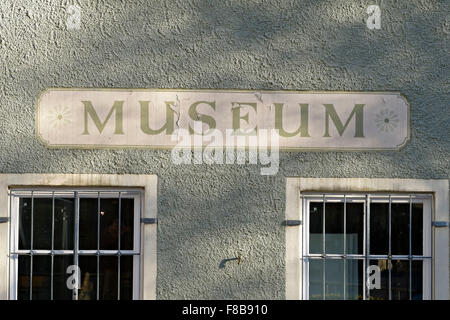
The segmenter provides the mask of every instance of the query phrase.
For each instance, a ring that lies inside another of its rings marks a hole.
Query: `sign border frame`
[[[402,143],[392,148],[371,148],[334,147],[327,148],[321,147],[313,148],[309,147],[305,148],[301,147],[279,147],[279,151],[288,152],[361,152],[384,151],[401,151],[408,145],[411,140],[411,105],[406,96],[398,91],[340,91],[306,90],[285,90],[231,89],[187,89],[165,88],[103,88],[71,87],[67,88],[63,87],[48,87],[40,93],[36,102],[35,109],[36,113],[35,118],[35,131],[37,139],[46,147],[50,149],[101,150],[139,149],[152,150],[170,150],[175,146],[154,146],[132,145],[99,145],[95,144],[91,145],[63,144],[51,144],[42,137],[39,132],[39,106],[42,98],[48,91],[137,91],[172,92],[176,91],[183,92],[225,92],[230,93],[234,92],[245,93],[263,93],[274,94],[278,93],[285,94],[373,94],[395,94],[407,104],[407,135]],[[248,146],[244,148],[239,148],[239,150],[248,150]],[[195,150],[204,147],[190,147]]]

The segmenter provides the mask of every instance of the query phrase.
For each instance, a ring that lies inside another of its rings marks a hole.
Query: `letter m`
[[[364,137],[363,122],[363,110],[364,104],[355,104],[355,105],[351,113],[347,119],[344,125],[337,114],[333,104],[324,104],[325,110],[325,132],[324,137],[330,137],[329,130],[329,119],[331,118],[340,136],[342,136],[349,124],[351,119],[355,116],[355,137]]]
[[[115,111],[115,129],[114,134],[124,134],[123,129],[123,105],[124,101],[115,101],[106,118],[102,123],[99,117],[92,104],[91,101],[82,101],[84,108],[84,128],[83,135],[89,135],[88,125],[89,121],[89,116],[97,128],[100,134],[101,134],[112,115]]]

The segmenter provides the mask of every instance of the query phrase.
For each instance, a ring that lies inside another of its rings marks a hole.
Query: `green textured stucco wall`
[[[158,175],[158,260],[157,299],[189,298],[198,299],[283,299],[285,295],[285,241],[284,236],[285,176],[318,177],[366,177],[449,178],[450,140],[450,98],[449,71],[450,1],[425,0],[377,1],[320,1],[173,0],[167,1],[50,1],[0,0],[0,173],[141,173]],[[35,105],[40,92],[49,87],[178,88],[212,88],[371,91],[400,91],[409,99],[412,112],[412,140],[403,150],[392,152],[294,152],[280,154],[280,172],[275,176],[260,176],[258,165],[173,165],[168,151],[144,150],[70,150],[46,149],[35,136]],[[382,30],[369,30],[366,26],[366,7],[371,4],[381,5]],[[66,30],[68,4],[79,4],[82,10],[81,30]],[[221,260],[234,257],[240,253],[243,263],[229,262],[221,269]]]

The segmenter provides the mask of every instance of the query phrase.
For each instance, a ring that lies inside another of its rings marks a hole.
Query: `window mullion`
[[[305,276],[305,283],[303,287],[304,289],[304,293],[305,299],[309,300],[309,290],[310,292],[309,283],[309,275],[310,261],[309,259],[310,243],[309,239],[310,235],[310,226],[309,228],[310,221],[310,201],[306,201],[306,198],[302,198],[303,205],[304,219],[304,223],[302,223],[303,232],[302,236],[304,245],[301,249],[303,261],[305,261],[306,266],[303,271]]]
[[[29,299],[32,300],[32,291],[33,267],[33,242],[34,234],[33,236],[34,228],[34,193],[32,190],[31,195],[31,230],[30,249],[30,273],[29,286],[30,288]]]
[[[55,201],[55,194],[53,190],[52,195],[52,233],[51,238],[52,236],[51,243],[51,295],[50,299],[53,300],[54,280],[54,225]]]
[[[347,263],[346,248],[346,195],[344,195],[344,261],[343,259],[344,267],[344,277],[343,275],[344,281],[344,293],[343,296],[345,301],[346,299],[346,267]]]
[[[117,285],[118,291],[118,300],[120,300],[120,287],[121,273],[120,275],[121,267],[121,250],[120,252],[121,246],[120,247],[121,241],[121,192],[119,192],[119,200],[118,219],[118,287]]]
[[[81,277],[79,273],[79,218],[79,196],[77,191],[75,191],[74,195],[75,203],[74,236],[74,262],[76,275],[76,284],[73,289],[73,300],[78,300],[78,293],[79,281]]]
[[[97,213],[97,266],[96,264],[97,270],[97,277],[96,282],[97,280],[96,292],[97,300],[99,300],[100,296],[100,291],[99,287],[100,283],[100,270],[99,272],[100,266],[99,268],[100,262],[100,229],[101,231],[100,226],[101,221],[100,219],[101,213],[100,215],[101,209],[100,196],[100,192],[98,192],[97,203],[98,208]]]
[[[364,291],[364,300],[368,299],[369,301],[370,299],[370,288],[367,284],[368,275],[367,274],[367,269],[370,264],[369,255],[370,257],[370,205],[371,199],[370,195],[366,195],[366,225],[364,229],[365,229],[366,233],[366,244],[365,249],[366,247],[365,258],[365,264],[363,272],[364,276],[364,280],[363,284],[364,288],[363,293]]]
[[[409,300],[412,300],[412,195],[410,195],[409,200]]]
[[[389,300],[392,300],[392,251],[392,247],[391,249],[392,241],[391,242],[392,235],[391,231],[392,221],[392,214],[391,210],[392,204],[392,199],[390,194],[389,196],[389,221],[388,226],[389,224],[389,235],[388,260],[389,280]]]
[[[9,230],[8,243],[8,247],[10,252],[8,256],[8,275],[9,283],[10,287],[8,291],[8,299],[11,299],[11,293],[12,285],[11,281],[12,277],[11,268],[11,264],[12,256],[11,251],[16,251],[16,246],[15,235],[13,239],[13,235],[12,231],[13,219],[13,199],[15,199],[12,192],[10,192],[9,203]],[[17,295],[13,298],[17,298]]]
[[[432,221],[433,223],[433,202],[434,204],[433,197],[430,202],[430,210],[429,214],[430,218],[430,224],[429,228],[431,228],[430,237],[429,242],[430,240],[429,254],[427,254],[427,256],[431,256],[431,263],[430,261],[431,266],[430,273],[431,271],[430,280],[431,281],[430,288],[431,292],[430,293],[430,299],[431,301],[434,297],[433,292],[434,294],[434,289],[433,285],[435,276],[433,270],[434,270],[433,263],[434,259],[433,258],[434,254],[432,253],[434,252],[433,245],[434,231]],[[425,245],[423,245],[422,254],[423,255],[425,255]],[[425,216],[425,205],[423,205],[423,216]],[[424,262],[422,262],[422,267],[423,271],[425,269],[424,264]],[[424,289],[421,290],[424,291]]]
[[[326,253],[326,245],[325,240],[326,232],[325,227],[326,229],[325,216],[325,206],[326,202],[325,193],[323,196],[323,213],[322,211],[323,217],[323,231],[322,229],[323,235],[322,243],[323,247],[323,253],[322,257],[323,265],[323,300],[325,300],[326,292],[326,257],[325,259]]]
[[[34,221],[33,223],[34,213],[34,193],[35,192],[31,191],[31,230],[30,249],[30,300],[33,300],[33,227]]]

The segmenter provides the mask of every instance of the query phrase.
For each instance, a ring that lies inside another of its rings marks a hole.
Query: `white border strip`
[[[324,192],[400,192],[434,193],[433,211],[433,221],[449,221],[449,179],[391,179],[349,178],[286,178],[286,220],[302,220],[300,194],[305,191]],[[286,281],[285,292],[287,300],[301,299],[302,277],[302,263],[301,259],[302,237],[301,226],[295,227],[286,227],[286,262]],[[434,299],[443,300],[449,300],[449,227],[445,228],[433,228],[433,265],[434,269],[433,294]]]
[[[142,217],[147,218],[157,218],[157,175],[122,175],[100,174],[0,174],[0,217],[9,217],[9,211],[8,189],[12,187],[34,187],[38,186],[53,187],[119,187],[144,188],[144,202],[142,206]],[[141,298],[145,300],[156,299],[157,255],[157,224],[142,225],[141,260]],[[8,297],[8,265],[9,223],[2,223],[0,226],[0,300],[6,300]]]

